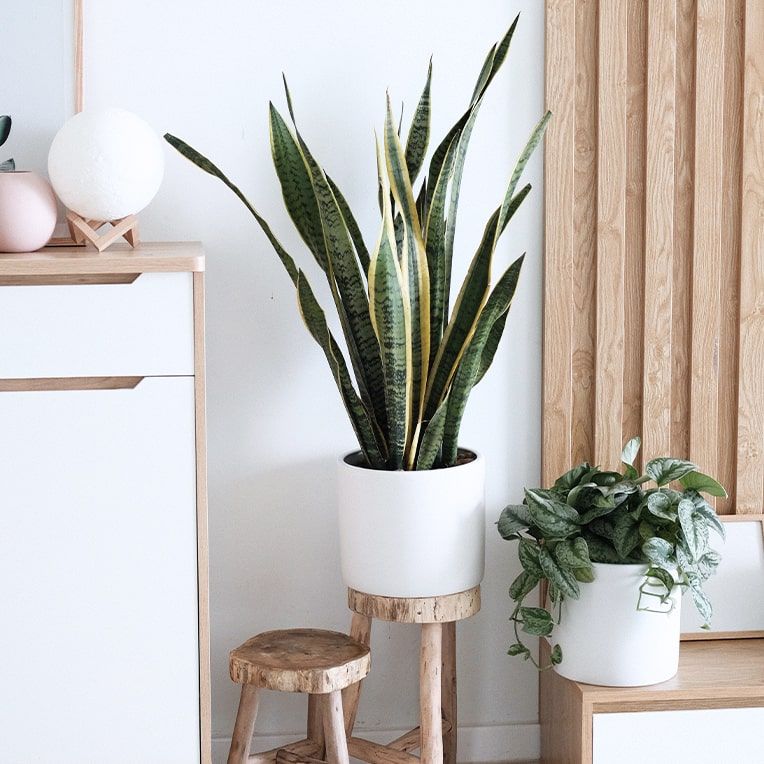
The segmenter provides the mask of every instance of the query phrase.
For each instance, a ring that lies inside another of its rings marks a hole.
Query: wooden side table
[[[379,596],[348,589],[348,604],[353,613],[350,635],[359,642],[369,646],[372,619],[403,623],[421,623],[420,676],[420,725],[387,745],[381,745],[352,735],[360,696],[362,681],[343,689],[343,707],[350,755],[365,762],[384,762],[388,764],[411,764],[418,761],[427,764],[456,764],[457,745],[456,622],[476,614],[481,608],[480,586],[460,593],[435,597],[413,598],[396,598]],[[420,748],[420,758],[410,754]]]

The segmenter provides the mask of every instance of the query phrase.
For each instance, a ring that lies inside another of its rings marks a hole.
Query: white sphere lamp
[[[150,203],[160,187],[164,170],[163,146],[158,136],[146,122],[131,112],[118,108],[104,108],[84,111],[69,119],[55,136],[48,155],[48,174],[55,192],[69,211],[67,218],[75,236],[80,241],[87,237],[100,250],[122,235],[135,245],[130,232],[136,230],[137,220],[134,216]],[[111,223],[113,227],[105,236],[98,236],[97,231],[104,223]]]

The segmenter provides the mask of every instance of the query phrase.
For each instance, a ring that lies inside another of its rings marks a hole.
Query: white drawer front
[[[0,762],[50,764],[198,764],[200,745],[194,410],[193,378],[144,379],[135,389],[0,393]]]
[[[761,730],[764,726],[764,708],[741,708],[737,709],[718,709],[595,714],[593,718],[593,764],[722,764],[728,762],[738,764],[761,764],[764,759]]]
[[[193,375],[194,371],[193,354],[193,282],[191,273],[143,273],[132,284],[94,284],[51,286],[0,286],[0,378]]]

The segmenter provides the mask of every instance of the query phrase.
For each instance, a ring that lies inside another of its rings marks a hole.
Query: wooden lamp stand
[[[123,238],[134,248],[139,245],[138,219],[136,215],[129,215],[121,219],[110,221],[97,221],[85,219],[73,211],[67,211],[66,216],[68,226],[73,240],[78,244],[83,244],[87,241],[93,244],[98,251],[102,252],[119,238]],[[109,226],[109,230],[99,234],[99,230],[105,226]]]

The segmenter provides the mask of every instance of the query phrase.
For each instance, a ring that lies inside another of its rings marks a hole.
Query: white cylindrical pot
[[[574,681],[607,686],[643,686],[665,681],[677,674],[680,638],[681,591],[678,586],[674,588],[669,601],[663,605],[657,597],[643,594],[640,601],[640,587],[645,582],[646,564],[626,565],[594,563],[595,581],[580,584],[579,600],[566,599],[562,607],[560,623],[554,630],[551,640],[562,648],[562,662],[555,668],[559,674]],[[657,588],[648,587],[646,591],[659,592]]]
[[[484,575],[485,541],[485,514],[484,459],[479,454],[471,461],[453,467],[423,471],[397,471],[375,470],[359,466],[358,454],[351,454],[339,460],[338,499],[341,563],[344,582],[348,587],[370,594],[393,597],[416,597],[437,596],[461,592],[480,584]]]

